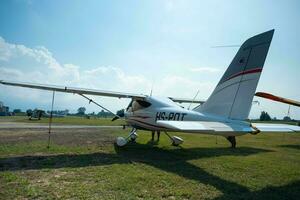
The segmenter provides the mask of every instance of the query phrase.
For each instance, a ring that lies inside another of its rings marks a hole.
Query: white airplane
[[[86,98],[91,101],[93,101],[84,95],[95,95],[122,98],[130,98],[132,99],[125,112],[115,114],[117,118],[124,116],[127,124],[133,128],[127,138],[118,137],[116,141],[117,145],[122,146],[126,144],[129,140],[135,140],[137,136],[136,130],[162,131],[166,133],[171,140],[173,145],[178,145],[184,142],[182,139],[176,136],[171,136],[166,132],[182,132],[203,134],[220,135],[227,138],[233,148],[237,145],[235,137],[247,134],[256,134],[262,131],[300,131],[300,127],[296,126],[280,124],[253,124],[247,121],[255,92],[264,64],[273,35],[274,31],[273,29],[250,38],[243,43],[211,95],[205,102],[192,99],[188,99],[169,97],[164,98],[139,94],[84,89],[69,87],[24,83],[4,81],[0,81],[1,84],[47,90],[78,94]],[[200,105],[191,110],[183,108],[176,103],[199,103]]]

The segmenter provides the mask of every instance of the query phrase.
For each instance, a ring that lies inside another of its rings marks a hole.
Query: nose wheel
[[[135,142],[138,136],[138,134],[136,132],[136,128],[133,128],[129,134],[127,138],[121,137],[117,137],[116,142],[117,146],[121,147],[126,145],[129,141],[134,142]]]

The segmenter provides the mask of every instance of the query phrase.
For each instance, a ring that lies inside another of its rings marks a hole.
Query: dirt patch
[[[56,129],[51,132],[51,142],[60,145],[70,145],[70,146],[87,144],[85,145],[105,145],[113,143],[117,134],[121,130],[117,129]],[[25,143],[35,141],[48,141],[48,131],[44,129],[10,129],[8,130],[0,130],[0,144],[8,144]]]

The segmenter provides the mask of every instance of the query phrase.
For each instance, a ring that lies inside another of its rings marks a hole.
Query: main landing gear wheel
[[[178,146],[183,143],[183,139],[177,136],[170,136],[166,131],[165,134],[169,137],[171,141],[173,146]]]

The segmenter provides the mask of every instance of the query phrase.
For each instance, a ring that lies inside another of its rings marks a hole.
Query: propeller
[[[118,111],[117,111],[116,115],[118,116],[116,116],[111,120],[114,121],[120,118],[120,117],[124,117],[125,115],[125,111],[126,110],[122,109]]]

